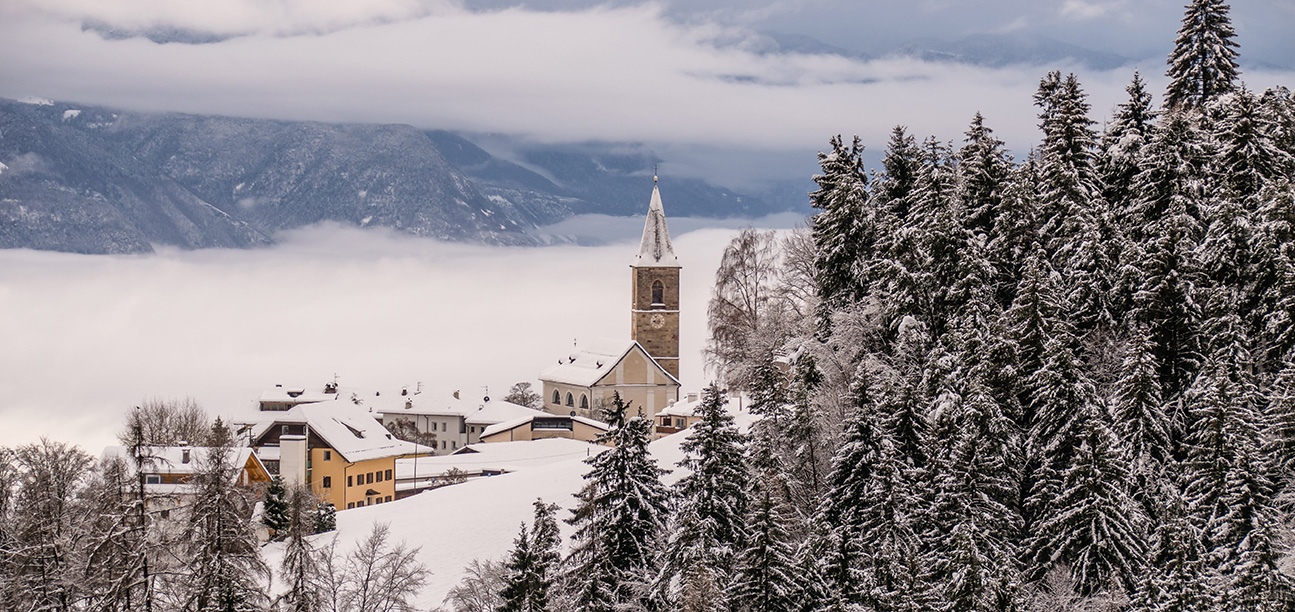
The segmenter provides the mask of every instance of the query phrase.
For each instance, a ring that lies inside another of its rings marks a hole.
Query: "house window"
[[[588,396],[582,394],[580,402],[580,408],[586,410],[589,408]]]
[[[326,449],[323,453],[323,459],[326,461],[331,461],[331,451]]]
[[[390,470],[386,470],[386,479],[391,481],[392,477],[392,470],[388,469]]]
[[[347,487],[351,487],[355,486],[353,481],[354,477],[348,474],[347,479]]]
[[[451,448],[453,449],[457,449],[457,441],[451,441]]]
[[[552,403],[557,404],[561,403],[560,393],[558,390],[554,390],[553,395]]]
[[[392,500],[392,496],[386,496],[385,500],[388,502],[391,502]]]
[[[664,305],[664,288],[661,280],[653,281],[652,290],[652,305]]]
[[[383,472],[380,471],[376,473],[376,479],[374,479],[378,482],[382,482],[383,480]]]
[[[160,475],[153,474],[145,475],[145,480],[146,484],[160,484],[161,480]]]
[[[355,508],[355,503],[353,502],[349,503],[348,503],[347,507],[348,509],[352,509]]]
[[[476,429],[475,426],[471,426],[470,429],[471,433],[476,433]]]
[[[331,476],[324,476],[322,480],[322,488],[331,488]]]
[[[574,407],[574,402],[573,395],[568,392],[566,396],[566,400],[565,405],[569,407]]]

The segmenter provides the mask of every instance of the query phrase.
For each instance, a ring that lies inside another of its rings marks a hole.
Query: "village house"
[[[661,436],[673,434],[688,428],[701,419],[696,414],[696,409],[700,406],[701,402],[697,393],[689,393],[684,401],[674,403],[657,413],[656,423],[655,427],[657,435]]]
[[[593,443],[610,430],[606,423],[585,417],[570,415],[556,415],[540,413],[493,425],[485,429],[481,436],[481,443],[499,443],[548,439],[569,439]]]
[[[209,462],[213,448],[198,446],[143,446],[138,468],[144,479],[147,509],[161,518],[172,518],[173,513],[191,505],[196,491],[191,482],[195,474]],[[229,453],[228,461],[239,469],[232,475],[234,484],[251,488],[259,488],[272,479],[268,469],[248,447],[223,449]],[[120,460],[134,474],[136,459],[130,446],[107,446],[100,457],[102,462]]]
[[[445,393],[420,392],[410,393],[406,391],[400,394],[377,395],[363,398],[362,402],[386,425],[402,419],[412,422],[419,433],[430,433],[436,436],[435,455],[448,455],[481,440],[483,432],[492,425],[547,413],[513,403],[487,397],[475,401],[463,398],[461,392]]]
[[[393,501],[395,497],[394,478],[395,461],[400,458],[433,455],[433,449],[397,439],[362,407],[347,399],[297,405],[253,426],[250,432],[251,445],[272,473],[280,475],[286,483],[308,483],[321,500],[340,510]]]

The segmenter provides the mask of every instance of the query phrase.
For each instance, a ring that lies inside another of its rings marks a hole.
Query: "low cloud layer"
[[[569,353],[574,339],[597,337],[629,338],[628,269],[637,241],[598,247],[503,248],[448,244],[381,231],[322,227],[290,233],[279,247],[261,250],[166,251],[148,256],[89,256],[0,249],[0,372],[0,446],[32,442],[43,436],[74,442],[93,452],[114,439],[125,411],[149,397],[193,397],[211,413],[229,415],[249,409],[262,391],[277,384],[316,387],[338,375],[343,387],[390,390],[422,382],[427,389],[461,389],[467,398],[486,393],[501,397],[515,381],[536,381],[539,372]],[[675,248],[683,263],[682,377],[688,390],[698,390],[705,380],[699,355],[705,335],[705,306],[716,266],[733,229],[701,229],[676,237]]]

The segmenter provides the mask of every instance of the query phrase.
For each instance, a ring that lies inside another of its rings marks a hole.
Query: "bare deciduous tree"
[[[416,597],[426,583],[430,573],[417,559],[422,547],[408,548],[403,542],[389,547],[389,525],[377,522],[367,538],[341,560],[336,555],[336,540],[327,548],[322,549],[318,562],[320,587],[322,592],[324,609],[334,612],[410,612],[415,609],[412,599]]]
[[[535,409],[541,409],[543,405],[543,398],[537,393],[533,391],[533,385],[529,382],[523,381],[515,384],[511,387],[508,393],[502,400]]]
[[[206,445],[212,433],[212,422],[203,408],[192,398],[185,398],[180,400],[151,398],[129,412],[125,428],[117,436],[122,444],[127,446],[136,444],[138,435],[142,434],[143,444],[155,446],[175,446],[182,442],[197,445]]]
[[[466,574],[462,581],[450,590],[444,602],[454,612],[494,612],[503,602],[500,593],[504,585],[505,569],[501,563],[489,560],[474,559],[465,570]]]

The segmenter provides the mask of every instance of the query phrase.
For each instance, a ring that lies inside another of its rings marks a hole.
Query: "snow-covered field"
[[[419,609],[434,609],[441,604],[447,592],[463,578],[463,570],[473,559],[500,560],[509,552],[521,524],[530,525],[533,515],[532,503],[538,498],[560,505],[559,520],[568,518],[575,501],[573,495],[582,485],[582,477],[588,467],[582,457],[510,474],[471,480],[462,484],[435,489],[400,501],[339,512],[337,533],[317,535],[316,544],[325,545],[334,537],[339,538],[338,552],[342,553],[367,536],[375,523],[388,523],[392,541],[422,547],[420,559],[431,572],[430,580],[416,602]],[[680,445],[689,433],[685,431],[651,442],[650,451],[661,467],[673,470],[662,479],[671,484],[684,475],[676,464],[683,456]],[[281,558],[282,544],[272,544],[264,549],[267,562],[277,570]],[[562,521],[564,542],[570,538],[572,528]],[[740,426],[750,423],[750,414],[737,415]]]

